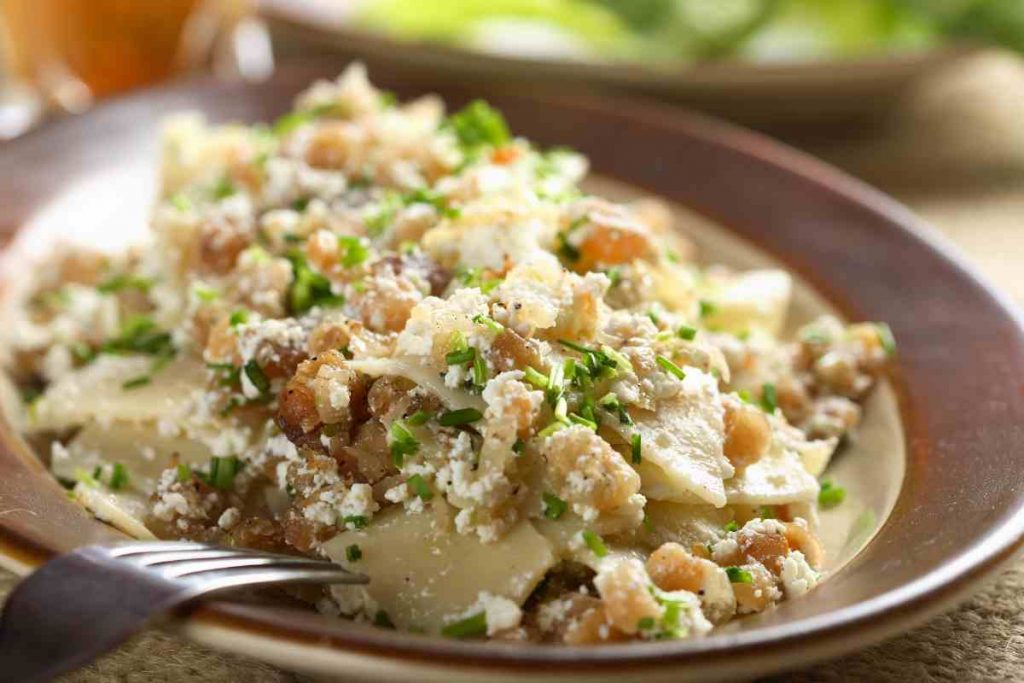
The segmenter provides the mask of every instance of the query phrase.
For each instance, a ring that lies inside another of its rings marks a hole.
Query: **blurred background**
[[[353,57],[390,72],[452,79],[487,92],[505,88],[527,93],[596,97],[694,109],[759,129],[835,164],[902,200],[957,245],[984,274],[1019,304],[1024,304],[1024,81],[1024,0],[0,0],[0,155],[6,143],[62,117],[81,115],[111,97],[195,75],[260,81],[285,62],[334,56],[340,69]],[[991,589],[960,610],[896,640],[835,663],[823,664],[799,680],[844,680],[849,672],[913,671],[917,680],[984,680],[1021,678],[1024,662],[1024,567],[1017,565]],[[204,670],[225,672],[225,680],[294,680],[287,675],[151,634],[75,680],[129,680],[141,669],[153,674],[145,680],[185,680],[196,671],[172,667],[181,662],[201,662]]]

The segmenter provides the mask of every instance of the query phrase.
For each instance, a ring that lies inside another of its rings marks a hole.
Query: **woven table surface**
[[[905,202],[957,245],[977,267],[1018,304],[1024,304],[1024,60],[1000,53],[986,53],[962,62],[921,82],[886,120],[868,130],[852,129],[806,138],[786,135],[787,141],[848,170]],[[958,608],[906,634],[847,657],[770,679],[774,681],[1024,681],[1024,561],[1019,561]],[[62,680],[75,683],[185,681],[262,683],[310,680],[251,660],[207,650],[155,631],[139,636],[118,651]],[[0,569],[0,595],[5,595],[15,580]]]

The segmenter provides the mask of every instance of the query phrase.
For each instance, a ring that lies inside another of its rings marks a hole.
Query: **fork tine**
[[[131,542],[107,548],[106,552],[112,557],[119,558],[148,553],[165,553],[185,550],[218,549],[214,546],[195,542],[183,541],[153,541],[151,542]]]
[[[308,583],[362,585],[369,583],[368,576],[351,572],[337,565],[319,564],[327,566],[311,567],[300,569],[295,567],[279,568],[264,566],[254,566],[225,570],[216,570],[190,576],[195,580],[194,587],[197,595],[204,595],[236,587],[286,583]]]
[[[317,570],[329,568],[335,565],[323,561],[306,558],[279,556],[255,557],[239,556],[235,557],[203,559],[174,563],[162,570],[163,574],[170,578],[181,578],[216,571],[227,571],[253,567],[290,570],[311,569]]]
[[[283,555],[237,548],[204,548],[193,550],[184,550],[176,552],[149,553],[132,556],[128,558],[135,563],[145,567],[151,567],[187,561],[217,559],[237,557],[260,557],[277,558]]]

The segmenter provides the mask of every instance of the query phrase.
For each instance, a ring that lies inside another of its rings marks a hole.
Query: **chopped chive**
[[[760,406],[765,412],[770,414],[774,414],[778,405],[777,400],[777,394],[776,385],[769,383],[765,383],[762,387],[762,392],[760,400]]]
[[[249,361],[245,364],[243,369],[246,376],[255,388],[262,394],[267,394],[270,389],[270,381],[258,363],[254,359]]]
[[[705,300],[699,300],[699,314],[701,318],[705,318],[715,313],[718,307],[713,303],[709,301]]]
[[[825,480],[821,482],[818,500],[820,506],[826,508],[831,508],[843,502],[846,496],[846,492],[845,488],[837,486],[830,480]]]
[[[642,436],[640,432],[635,432],[631,437],[631,459],[633,464],[640,464],[642,461]]]
[[[374,625],[381,628],[391,629],[395,629],[395,626],[386,611],[382,610],[378,610],[374,616],[373,621]]]
[[[564,514],[568,507],[568,503],[554,494],[546,492],[542,494],[543,510],[543,516],[550,520],[557,520]]]
[[[446,354],[445,359],[448,365],[460,365],[474,360],[476,356],[476,352],[473,347],[469,347],[452,351]]]
[[[590,530],[584,530],[581,535],[588,548],[599,558],[605,557],[608,553],[607,547],[599,535]]]
[[[564,397],[560,397],[556,403],[554,410],[554,416],[557,421],[563,424],[568,424],[567,407],[567,402]]]
[[[369,257],[369,250],[360,238],[352,236],[338,236],[339,244],[344,253],[341,259],[341,264],[345,267],[352,267],[362,263]]]
[[[501,113],[482,100],[478,99],[473,101],[461,110],[448,118],[443,127],[452,131],[456,137],[460,145],[466,153],[472,153],[484,146],[500,146],[509,142],[511,137],[507,124]]]
[[[734,520],[729,522],[723,527],[726,532],[735,532],[740,528],[737,522]]]
[[[192,207],[192,201],[184,194],[179,192],[171,196],[168,201],[175,209],[181,212],[189,211]]]
[[[616,364],[619,368],[625,372],[629,372],[633,370],[632,364],[627,357],[607,345],[601,345],[600,350],[605,356]]]
[[[349,515],[342,517],[342,523],[347,526],[351,526],[354,530],[363,530],[368,524],[368,517],[361,515]]]
[[[596,432],[598,429],[598,424],[594,421],[574,413],[568,415],[568,418],[571,423],[582,425]]]
[[[247,323],[249,319],[249,311],[245,309],[237,309],[230,314],[229,321],[230,326],[233,327]]]
[[[211,189],[211,195],[214,200],[220,200],[225,199],[235,194],[237,190],[229,175],[225,174]]]
[[[488,382],[488,371],[486,361],[482,354],[477,353],[473,359],[472,370],[472,374],[473,384],[478,387],[483,387]]]
[[[96,465],[93,470],[91,477],[97,481],[101,480],[103,469],[102,465]]]
[[[391,439],[390,448],[392,459],[396,467],[401,467],[405,461],[405,456],[415,454],[419,449],[420,444],[401,420],[395,420],[391,425],[389,429],[389,434]]]
[[[188,465],[181,463],[176,466],[177,481],[181,483],[186,483],[192,479],[192,470]]]
[[[533,368],[528,366],[524,371],[524,379],[538,389],[542,389],[543,390],[548,388],[548,377]]]
[[[660,324],[660,316],[657,311],[653,307],[647,311],[647,315],[650,320],[656,326]]]
[[[482,324],[492,331],[498,333],[502,332],[504,330],[504,326],[499,323],[488,316],[481,314],[477,314],[472,319],[473,323]]]
[[[362,552],[360,547],[356,544],[352,544],[347,546],[345,550],[346,559],[350,562],[355,562],[359,561],[362,557]]]
[[[147,385],[151,382],[151,377],[147,375],[142,375],[132,378],[131,378],[122,383],[122,389],[126,390],[130,390],[142,387]]]
[[[122,464],[118,462],[113,464],[109,482],[109,487],[113,490],[119,490],[125,487],[129,480],[128,472]]]
[[[151,288],[153,284],[152,280],[134,275],[128,274],[118,274],[97,285],[97,291],[104,294],[109,294],[119,292],[128,289],[135,289],[143,293],[147,293]]]
[[[682,339],[689,341],[694,339],[698,331],[697,329],[686,325],[681,325],[676,331],[676,336]]]
[[[745,389],[741,389],[737,392],[737,396],[744,402],[750,404],[754,403],[752,396],[749,390]]]
[[[655,627],[655,621],[653,617],[647,616],[648,617],[643,617],[638,620],[637,625],[638,630],[644,631],[651,630]]]
[[[776,519],[777,515],[774,506],[762,506],[758,512],[758,516],[762,519]]]
[[[209,468],[209,472],[207,476],[207,483],[214,488],[221,490],[229,490],[233,488],[234,479],[238,472],[242,469],[243,465],[236,456],[220,457],[215,457],[211,458]]]
[[[611,282],[610,286],[613,288],[620,284],[622,279],[621,266],[612,266],[605,273]]]
[[[413,426],[420,426],[426,423],[433,417],[434,413],[430,411],[420,410],[405,419],[406,423]]]
[[[477,637],[486,635],[487,629],[486,612],[481,612],[465,618],[451,623],[442,628],[441,634],[446,637],[459,638]]]
[[[423,501],[428,501],[433,498],[434,493],[424,478],[419,474],[414,474],[408,478],[406,482],[410,490]]]
[[[897,349],[895,338],[890,327],[886,322],[874,323],[878,334],[880,343],[887,356],[891,356],[895,354]]]
[[[750,571],[743,569],[739,567],[732,566],[724,568],[730,582],[736,584],[753,584],[753,576]]]
[[[439,423],[443,426],[458,426],[475,422],[479,420],[483,417],[482,413],[473,407],[444,412],[439,419]]]
[[[513,445],[511,449],[516,455],[520,455],[524,451],[526,443],[521,439],[517,439]]]
[[[563,339],[559,339],[558,342],[561,345],[565,347],[578,352],[582,354],[587,354],[594,352],[592,350],[586,347],[575,342]]]
[[[657,364],[667,373],[672,375],[678,379],[681,380],[685,379],[685,371],[670,360],[664,356],[658,355],[656,359]]]
[[[558,421],[554,421],[546,427],[541,430],[537,433],[537,437],[544,438],[550,436],[564,428],[565,428],[565,424]]]

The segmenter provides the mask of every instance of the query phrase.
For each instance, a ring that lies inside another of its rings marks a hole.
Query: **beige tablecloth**
[[[961,63],[907,93],[906,101],[889,119],[868,130],[852,128],[790,141],[843,167],[905,201],[957,244],[977,266],[1019,303],[1024,305],[1024,61],[1007,55],[989,54]],[[821,681],[981,681],[1024,680],[1024,565],[1021,561],[960,608],[902,636],[859,653],[772,680]],[[66,678],[74,682],[243,681],[248,683],[307,680],[256,662],[212,652],[158,633],[148,633],[90,667]],[[6,593],[14,579],[0,574],[0,593]]]

